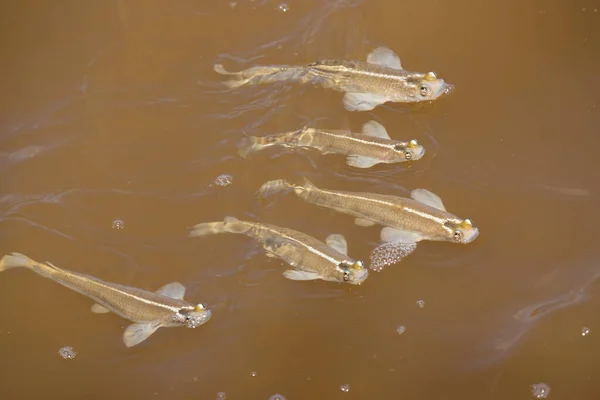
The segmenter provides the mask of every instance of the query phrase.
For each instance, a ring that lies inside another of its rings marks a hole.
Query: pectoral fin
[[[401,70],[402,68],[400,58],[393,51],[388,48],[384,47],[378,47],[371,52],[367,57],[367,62],[371,64],[379,65]]]
[[[319,279],[319,274],[315,272],[310,272],[295,270],[287,270],[282,273],[288,279],[302,281]]]
[[[347,242],[344,236],[340,234],[330,234],[326,239],[326,243],[328,246],[345,255],[347,255]]]
[[[414,189],[411,193],[411,197],[415,200],[432,207],[444,211],[446,211],[445,207],[440,197],[429,191],[425,189]]]
[[[413,243],[417,243],[423,239],[421,235],[417,233],[413,232],[405,231],[389,227],[384,227],[381,231],[380,236],[381,240],[385,242]]]
[[[184,286],[178,282],[174,282],[167,284],[157,290],[156,293],[175,299],[183,300],[184,295],[186,290]]]
[[[381,162],[380,160],[368,157],[356,155],[348,155],[346,158],[346,163],[350,166],[358,168],[369,168]]]
[[[357,217],[354,221],[356,225],[364,227],[369,227],[375,225],[375,222],[369,220],[358,218]]]
[[[110,310],[103,306],[99,304],[94,304],[91,309],[92,312],[95,313],[101,314],[102,313],[109,313],[110,311]]]
[[[128,326],[125,331],[123,335],[123,339],[124,343],[127,347],[131,347],[136,345],[144,341],[156,331],[160,326],[160,322],[155,322],[151,323],[135,323]]]
[[[375,137],[386,139],[391,139],[384,126],[375,120],[367,121],[363,126],[361,130],[363,134]]]
[[[386,97],[380,95],[369,93],[365,93],[347,92],[343,98],[343,102],[346,110],[351,111],[366,111],[371,110],[378,106],[378,105],[383,104],[388,101]]]

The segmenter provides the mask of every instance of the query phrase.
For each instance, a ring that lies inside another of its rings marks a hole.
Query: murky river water
[[[0,398],[5,399],[45,398],[76,399],[214,399],[223,391],[228,399],[267,399],[278,392],[287,399],[533,399],[532,385],[545,383],[551,399],[599,399],[600,315],[598,224],[600,88],[600,1],[388,1],[384,0],[196,1],[123,0],[119,1],[22,1],[2,4],[2,92],[0,96],[1,254],[16,251],[113,282],[154,290],[174,280],[187,286],[186,299],[213,307],[213,320],[198,329],[162,329],[138,347],[125,348],[120,335],[129,323],[113,314],[92,314],[89,299],[26,270],[10,270],[0,275]],[[450,211],[473,220],[481,231],[476,241],[465,246],[426,241],[407,259],[372,276],[360,287],[323,282],[295,282],[282,277],[285,267],[249,238],[230,234],[191,240],[186,234],[192,225],[230,216],[286,226],[323,239],[332,232],[345,234],[352,257],[367,260],[381,229],[355,226],[351,217],[289,197],[259,202],[255,191],[268,179],[304,177],[323,188],[405,195],[419,186],[439,194]],[[227,90],[211,67],[218,62],[235,71],[257,64],[303,64],[323,58],[362,59],[380,44],[395,50],[408,70],[433,71],[457,87],[452,94],[431,104],[408,105],[388,104],[362,114],[344,111],[340,93],[287,83]],[[358,130],[369,119],[378,119],[395,139],[418,139],[428,150],[419,162],[353,170],[340,156],[322,156],[316,151],[267,151],[249,159],[240,159],[235,150],[242,133],[261,135],[292,130],[306,124],[321,128]],[[61,359],[59,349],[71,345],[74,358]]]

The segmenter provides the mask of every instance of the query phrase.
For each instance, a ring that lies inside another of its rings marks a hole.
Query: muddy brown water
[[[551,399],[599,399],[600,350],[598,212],[599,175],[600,3],[593,1],[357,1],[190,1],[125,0],[104,2],[30,1],[2,3],[2,91],[0,95],[1,254],[14,251],[110,281],[153,290],[174,280],[187,286],[186,299],[213,307],[213,320],[198,329],[162,329],[138,347],[127,349],[120,338],[128,322],[112,314],[93,315],[89,299],[25,270],[10,270],[0,276],[0,398],[5,399],[215,399],[220,391],[230,399],[267,399],[278,392],[287,399],[528,399],[533,384],[547,383]],[[466,246],[426,242],[404,261],[372,275],[360,288],[322,282],[296,282],[282,278],[283,262],[268,257],[252,239],[232,234],[188,240],[186,231],[195,223],[220,220],[228,215],[290,227],[322,239],[333,231],[346,235],[352,257],[367,260],[378,239],[379,229],[355,226],[351,218],[288,196],[261,202],[254,193],[266,179],[305,177],[324,188],[407,195],[412,188],[424,187],[440,195],[450,211],[473,220],[481,230],[477,240]],[[451,95],[432,104],[382,106],[364,114],[344,111],[340,93],[283,83],[227,91],[211,66],[218,61],[234,71],[259,63],[298,64],[325,58],[362,59],[379,44],[397,51],[405,68],[425,72],[432,70],[457,88]],[[242,133],[261,135],[295,129],[307,123],[321,128],[358,130],[368,119],[380,120],[394,139],[418,139],[428,151],[421,161],[359,170],[344,165],[342,157],[309,151],[268,150],[244,161],[235,150]],[[77,357],[65,361],[57,350],[72,345]],[[214,185],[222,174],[230,175],[231,185]]]

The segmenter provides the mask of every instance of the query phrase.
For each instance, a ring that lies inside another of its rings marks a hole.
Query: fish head
[[[192,308],[183,308],[175,315],[173,319],[180,324],[189,328],[195,328],[204,324],[210,320],[212,315],[210,310],[206,308],[203,304],[199,304]]]
[[[411,161],[415,161],[420,159],[424,156],[425,148],[414,139],[407,143],[403,143],[395,144],[392,148],[395,154],[403,160]]]
[[[437,75],[433,72],[429,72],[427,73],[416,76],[412,86],[413,90],[412,97],[415,102],[428,101],[434,100],[445,94],[449,94],[454,89],[454,85],[447,83],[442,79],[437,77]]]
[[[479,231],[477,227],[473,225],[472,221],[469,219],[465,219],[463,220],[452,224],[451,229],[452,241],[458,243],[467,244],[471,242],[477,238]]]
[[[362,261],[348,261],[342,262],[337,267],[343,272],[342,278],[344,282],[356,285],[360,285],[362,283],[367,279],[368,275],[368,271],[363,265]]]

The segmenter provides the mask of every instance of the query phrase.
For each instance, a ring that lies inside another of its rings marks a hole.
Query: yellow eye
[[[472,221],[470,219],[466,219],[460,223],[460,226],[465,229],[468,229],[473,227]]]
[[[199,304],[195,307],[194,311],[197,312],[204,311],[205,309],[204,305],[200,304]]]
[[[433,81],[437,80],[437,77],[435,73],[433,72],[429,72],[425,75],[425,79],[428,81]]]
[[[417,145],[418,147],[418,143],[415,139],[411,139],[413,140],[410,140],[407,146],[407,147],[412,148],[416,147]]]

